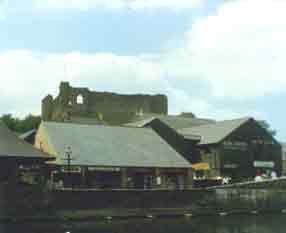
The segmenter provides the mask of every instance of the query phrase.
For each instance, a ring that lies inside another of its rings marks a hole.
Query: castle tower
[[[50,95],[46,96],[42,101],[42,120],[47,121],[52,120],[53,108],[53,97]]]

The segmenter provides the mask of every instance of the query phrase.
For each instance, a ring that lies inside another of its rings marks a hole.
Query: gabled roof
[[[151,129],[147,128],[140,128],[122,127],[95,125],[87,125],[66,123],[46,122],[42,122],[41,128],[46,135],[51,147],[55,150],[58,155],[57,163],[64,164],[65,150],[67,146],[71,146],[73,160],[70,164],[81,165],[97,166],[136,167],[155,167],[178,168],[188,168],[192,165],[173,149]]]
[[[205,144],[213,144],[218,143],[221,141],[234,131],[247,122],[253,118],[246,117],[248,118],[235,119],[233,120],[220,121],[212,124],[203,125],[195,127],[187,128],[182,129],[178,130],[179,133],[186,137],[189,135],[193,135],[194,134],[200,136],[201,136],[201,140],[200,144],[204,145]]]
[[[52,157],[42,152],[18,137],[17,135],[8,129],[4,123],[0,121],[0,157],[11,157],[24,158],[45,159],[52,159]]]
[[[144,114],[144,115],[140,117],[140,116],[132,122],[125,124],[126,126],[135,127],[144,127],[150,123],[155,119],[158,119],[169,126],[170,127],[176,130],[191,127],[207,124],[213,123],[215,122],[214,120],[198,118],[185,117],[172,115],[168,115],[150,114]]]

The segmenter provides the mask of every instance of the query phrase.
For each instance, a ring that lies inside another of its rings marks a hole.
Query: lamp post
[[[72,187],[70,188],[73,188],[73,184],[71,174],[71,163],[72,159],[71,154],[72,156],[72,151],[70,146],[66,146],[65,151],[65,159],[67,162],[67,167],[68,181],[68,185]]]

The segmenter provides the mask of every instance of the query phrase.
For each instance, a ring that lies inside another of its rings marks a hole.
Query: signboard
[[[19,169],[24,170],[29,170],[27,171],[31,170],[34,170],[41,169],[41,166],[37,165],[19,165]]]
[[[273,141],[267,141],[260,139],[255,139],[251,141],[253,144],[266,145],[273,145],[276,143]]]
[[[270,168],[274,168],[275,164],[273,161],[254,161],[254,167]]]
[[[233,169],[238,168],[238,165],[236,164],[224,164],[223,166],[224,168],[228,168]]]
[[[115,172],[120,172],[121,170],[120,168],[114,167],[88,167],[88,171],[100,171]]]
[[[224,149],[235,150],[237,150],[246,151],[248,147],[248,144],[246,142],[232,141],[226,141],[223,143]]]
[[[195,170],[210,170],[210,167],[208,163],[195,163],[194,165],[193,163],[191,167]]]
[[[76,172],[80,173],[81,171],[81,167],[77,166],[70,166],[70,171],[67,166],[63,166],[65,167],[62,167],[61,171],[62,169],[62,172]]]

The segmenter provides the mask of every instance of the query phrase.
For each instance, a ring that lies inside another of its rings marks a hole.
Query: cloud
[[[286,46],[284,42],[286,39],[286,31],[283,29],[286,24],[286,17],[285,13],[286,5],[286,1],[282,0],[239,0],[227,2],[218,8],[217,14],[202,18],[195,23],[190,31],[186,33],[186,41],[185,45],[182,49],[177,51],[179,60],[187,60],[192,68],[194,75],[208,81],[212,88],[212,95],[220,97],[249,98],[274,94],[284,92],[286,85],[285,71],[286,51]]]
[[[91,54],[84,54],[77,52],[62,54],[50,54],[42,55],[29,50],[13,50],[0,53],[0,75],[1,79],[0,94],[0,113],[15,113],[22,116],[30,112],[39,114],[40,110],[41,100],[45,95],[49,94],[57,95],[57,87],[62,80],[70,81],[72,85],[84,87],[99,91],[109,91],[128,94],[137,93],[144,93],[155,94],[162,93],[167,95],[170,103],[169,107],[170,113],[179,113],[183,111],[191,111],[201,116],[214,116],[219,113],[215,107],[209,103],[209,99],[205,97],[203,89],[195,93],[192,91],[193,87],[192,85],[186,88],[186,84],[190,84],[191,80],[186,83],[179,77],[166,70],[162,64],[162,60],[157,57],[147,56],[118,56],[114,54],[105,53]],[[235,112],[232,112],[231,108],[225,108],[225,116],[229,117],[239,115]]]
[[[205,0],[34,0],[34,6],[38,8],[62,9],[72,9],[87,10],[93,8],[102,7],[116,9],[127,8],[135,10],[142,9],[149,9],[168,8],[177,10],[184,9],[192,9],[201,7],[205,4]]]
[[[256,99],[268,95],[282,94],[286,86],[285,70],[286,52],[286,33],[283,25],[286,25],[286,18],[284,11],[286,4],[285,0],[238,0],[224,3],[218,9],[216,14],[198,19],[184,36],[184,44],[181,48],[165,50],[158,54],[139,54],[135,56],[119,56],[111,53],[85,54],[78,52],[74,52],[63,54],[38,54],[32,51],[24,50],[9,51],[0,53],[0,75],[2,83],[0,89],[0,103],[3,107],[2,112],[16,112],[23,114],[30,112],[39,112],[41,99],[48,93],[57,94],[56,88],[61,80],[70,80],[73,85],[84,86],[101,91],[111,91],[125,93],[166,93],[169,98],[171,113],[178,113],[182,111],[191,111],[200,116],[220,118],[230,118],[245,115],[253,115],[262,116],[260,111],[254,104]]]
[[[30,112],[39,113],[41,99],[48,93],[55,95],[57,94],[57,87],[62,80],[68,80],[74,85],[90,87],[99,91],[115,91],[125,93],[145,93],[160,93],[167,88],[168,84],[164,79],[163,73],[159,66],[140,57],[124,56],[117,56],[113,54],[103,53],[91,55],[78,53],[77,52],[64,54],[49,54],[43,55],[35,53],[29,50],[12,50],[0,53],[0,75],[1,79],[0,94],[0,104],[2,113],[7,112],[17,113],[21,115]]]

